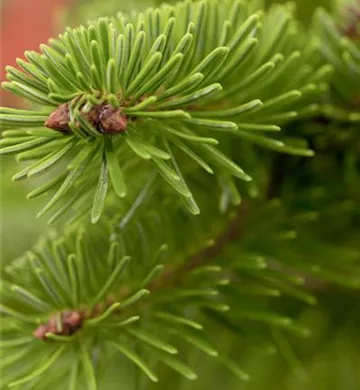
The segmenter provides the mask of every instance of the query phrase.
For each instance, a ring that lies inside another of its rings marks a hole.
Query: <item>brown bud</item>
[[[63,318],[64,323],[68,325],[72,328],[80,328],[83,320],[81,315],[77,312],[67,312],[65,313],[64,314],[64,320]]]
[[[102,129],[104,133],[114,134],[124,132],[127,128],[127,120],[126,115],[122,113],[120,109],[116,109],[109,105],[106,105],[102,107],[99,117],[99,121]]]
[[[113,134],[117,134],[123,132],[127,129],[127,118],[120,108],[115,108],[108,104],[93,106],[89,112],[81,112],[82,117],[91,124],[98,130],[104,133]],[[72,132],[69,125],[70,119],[70,115],[69,102],[61,105],[52,113],[50,115],[48,119],[45,123],[45,126],[54,130],[66,133]],[[76,122],[77,127],[81,125]]]
[[[65,323],[65,325],[63,322],[62,326],[62,330],[61,335],[65,336],[69,336],[72,335],[73,331],[70,325],[69,325]]]
[[[47,333],[51,333],[55,334],[59,333],[59,330],[56,323],[55,317],[51,317],[48,323],[47,329]]]
[[[45,126],[54,130],[66,133],[71,132],[71,130],[69,126],[70,116],[69,107],[67,103],[61,105],[52,113],[51,113],[48,119],[45,123]]]
[[[96,128],[97,128],[99,121],[99,116],[101,108],[101,106],[93,106],[89,112],[81,112],[82,117],[90,123]]]
[[[49,333],[56,335],[63,336],[68,336],[73,334],[81,329],[84,317],[82,312],[72,311],[65,311],[61,313],[61,329],[57,328],[56,323],[56,315],[53,315],[46,324],[39,325],[37,329],[33,333],[34,337],[40,340],[46,340],[46,334]]]
[[[33,336],[38,339],[40,340],[44,340],[46,336],[46,333],[48,333],[47,326],[45,325],[41,325],[33,332]]]

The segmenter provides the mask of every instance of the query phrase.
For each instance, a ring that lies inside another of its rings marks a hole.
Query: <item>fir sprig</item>
[[[7,67],[9,82],[3,83],[3,87],[43,107],[40,112],[1,108],[1,125],[4,130],[1,154],[17,154],[19,160],[36,160],[33,164],[15,176],[15,181],[43,173],[57,165],[66,157],[73,159],[51,186],[55,193],[39,215],[43,215],[54,209],[65,194],[94,191],[92,221],[97,222],[102,212],[108,190],[112,188],[120,198],[126,196],[128,175],[135,174],[124,172],[124,155],[131,160],[149,160],[164,179],[181,197],[186,208],[193,214],[198,214],[200,210],[181,172],[184,162],[190,158],[218,178],[224,172],[246,181],[252,180],[250,176],[220,151],[218,144],[221,138],[229,134],[280,152],[308,156],[314,154],[295,139],[284,137],[274,138],[271,134],[280,130],[279,125],[317,111],[316,102],[326,88],[325,80],[328,72],[320,69],[310,77],[292,77],[295,70],[305,61],[309,54],[303,55],[294,37],[298,30],[290,8],[274,7],[265,15],[261,12],[251,13],[249,7],[238,1],[217,2],[205,0],[197,3],[186,2],[173,6],[164,5],[159,9],[150,9],[136,16],[119,15],[116,19],[101,19],[85,27],[69,29],[48,45],[41,45],[41,53],[26,52],[27,61],[17,60],[23,71]],[[213,17],[218,14],[218,28],[213,29]],[[273,29],[274,20],[279,20],[277,28]]]
[[[336,102],[336,105],[327,105],[324,109],[326,115],[342,121],[359,122],[360,118],[358,111],[359,103],[359,99],[358,92],[360,87],[359,83],[360,75],[360,52],[359,41],[356,33],[359,23],[359,11],[355,5],[349,11],[352,15],[345,14],[345,6],[341,7],[342,15],[338,15],[337,18],[332,18],[324,9],[319,9],[315,15],[314,27],[318,37],[318,46],[319,50],[327,61],[333,65],[335,71],[332,78],[331,82],[333,98]]]
[[[3,303],[1,309],[3,317],[4,351],[10,350],[13,357],[2,362],[7,372],[3,382],[11,387],[23,384],[41,386],[50,378],[55,378],[60,369],[63,375],[78,386],[82,383],[89,388],[97,388],[102,376],[91,357],[97,350],[108,359],[119,353],[130,359],[152,382],[159,379],[149,362],[154,361],[161,362],[188,379],[196,379],[195,371],[177,356],[179,339],[217,360],[242,380],[248,380],[247,374],[231,360],[216,339],[204,329],[202,323],[210,323],[268,351],[275,349],[268,340],[259,336],[274,328],[306,337],[308,331],[288,317],[269,307],[269,302],[282,296],[289,296],[311,305],[315,304],[316,298],[302,287],[307,279],[299,276],[300,272],[354,288],[360,288],[357,253],[345,248],[323,245],[317,236],[308,232],[315,231],[317,222],[306,213],[300,214],[294,219],[289,218],[279,201],[267,203],[250,214],[244,204],[222,229],[217,228],[194,252],[193,244],[187,248],[187,241],[194,243],[196,235],[202,243],[204,231],[210,232],[208,220],[204,218],[198,228],[180,237],[173,237],[170,227],[175,220],[179,230],[186,231],[187,219],[179,207],[151,210],[139,217],[128,219],[127,214],[119,220],[100,223],[86,232],[73,230],[62,236],[53,235],[42,241],[31,251],[7,267],[3,282]],[[149,360],[132,347],[134,341],[148,354]],[[35,348],[37,359],[24,363]],[[325,261],[316,255],[325,251],[328,255]],[[259,230],[259,221],[270,221]],[[341,267],[337,262],[340,252],[342,259]],[[183,256],[175,260],[180,248]],[[262,236],[262,245],[258,245],[258,238]],[[312,263],[306,262],[311,253]],[[140,207],[145,211],[147,202]],[[159,223],[163,227],[159,235]],[[192,315],[184,315],[185,310]]]

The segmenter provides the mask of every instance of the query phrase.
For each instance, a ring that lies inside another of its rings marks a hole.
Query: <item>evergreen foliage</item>
[[[198,376],[190,357],[199,352],[222,366],[242,382],[251,378],[238,361],[236,349],[244,343],[270,354],[278,350],[296,365],[296,360],[286,341],[290,336],[308,337],[311,331],[287,305],[316,305],[318,294],[333,288],[360,289],[359,204],[359,107],[360,54],[358,21],[317,9],[309,32],[296,20],[294,4],[274,5],[266,10],[261,1],[203,0],[161,5],[141,12],[104,17],[80,27],[70,29],[40,47],[41,52],[25,52],[26,60],[18,59],[20,70],[7,66],[7,81],[2,86],[33,103],[28,110],[1,107],[1,155],[16,155],[17,161],[29,164],[12,178],[17,181],[39,177],[27,198],[48,197],[38,216],[48,215],[49,229],[33,248],[4,268],[2,283],[2,389],[109,389],[118,387],[144,389],[159,381],[157,388],[170,388],[163,377],[184,385]],[[136,368],[135,383],[127,383],[124,374],[132,363]],[[114,385],[106,381],[112,363],[120,365],[114,374]]]
[[[159,6],[162,2],[158,0],[139,0],[135,2],[127,2],[116,0],[106,0],[100,8],[97,0],[78,0],[76,3],[76,7],[72,7],[72,12],[69,12],[66,16],[68,24],[73,25],[81,24],[89,20],[95,20],[101,17],[117,14],[119,11],[127,13],[142,10],[148,7],[154,7]],[[177,1],[171,0],[166,3],[172,4]]]

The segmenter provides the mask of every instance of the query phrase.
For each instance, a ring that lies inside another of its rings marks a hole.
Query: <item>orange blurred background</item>
[[[1,33],[1,62],[0,77],[1,81],[5,81],[5,66],[9,65],[16,66],[16,57],[23,57],[24,50],[38,50],[40,44],[46,42],[51,37],[58,34],[62,28],[61,24],[62,16],[66,7],[77,0],[4,0],[1,3],[2,12]],[[8,106],[19,106],[19,101],[14,94],[1,90],[1,105]]]

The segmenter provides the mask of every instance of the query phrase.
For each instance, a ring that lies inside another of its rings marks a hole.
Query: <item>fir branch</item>
[[[235,344],[242,339],[268,350],[274,347],[261,339],[267,333],[294,364],[297,360],[283,344],[283,331],[306,337],[308,330],[271,304],[283,295],[314,306],[316,299],[306,284],[310,277],[355,289],[360,288],[359,253],[337,236],[342,226],[324,238],[318,226],[328,226],[329,210],[323,205],[328,201],[335,222],[354,211],[348,204],[336,203],[333,198],[313,200],[313,183],[298,187],[301,178],[284,168],[294,160],[286,156],[261,155],[253,145],[303,158],[313,155],[302,135],[301,121],[311,121],[319,115],[356,123],[358,115],[334,104],[333,95],[339,93],[343,104],[359,85],[352,83],[326,85],[333,69],[348,81],[351,74],[358,71],[358,45],[344,38],[324,11],[317,11],[314,39],[300,33],[291,7],[277,5],[264,12],[258,10],[258,2],[205,0],[194,3],[190,1],[113,18],[103,18],[67,32],[41,47],[41,53],[26,52],[27,61],[18,60],[22,71],[7,67],[9,81],[2,86],[41,106],[32,110],[1,109],[2,154],[16,154],[19,160],[35,160],[14,177],[15,181],[29,178],[63,165],[62,172],[49,171],[50,181],[31,192],[29,198],[51,191],[55,193],[39,215],[56,208],[49,222],[55,222],[68,208],[75,212],[59,235],[52,234],[6,268],[2,282],[3,301],[1,309],[4,352],[11,351],[2,364],[6,370],[3,386],[54,387],[60,377],[69,379],[68,388],[99,388],[101,362],[121,355],[136,365],[150,381],[157,382],[156,367],[159,361],[188,380],[195,380],[198,374],[176,353],[186,350],[184,343],[225,365],[239,380],[250,379],[222,343],[213,334],[231,332]],[[347,186],[355,192],[357,158],[353,151],[345,151]],[[315,182],[324,180],[309,161],[301,167]],[[81,218],[91,212],[93,227]],[[323,54],[331,66],[318,56],[319,39]],[[183,205],[191,213],[202,215],[192,219],[182,209]],[[303,195],[311,211],[301,206]],[[217,214],[219,194],[222,214]],[[160,177],[170,186],[161,186]],[[316,150],[316,139],[309,137]],[[232,175],[243,181],[234,183]],[[199,169],[215,176],[214,180]],[[241,203],[240,191],[246,199]]]
[[[233,0],[223,10],[222,2],[206,0],[202,2],[180,4],[147,11],[148,22],[144,23],[144,15],[121,15],[111,19],[101,18],[85,27],[70,29],[47,45],[41,45],[41,53],[26,52],[27,62],[20,61],[23,72],[7,67],[9,82],[3,83],[3,87],[45,107],[43,111],[1,109],[1,127],[6,130],[1,150],[1,154],[15,154],[32,153],[36,165],[52,167],[63,160],[62,149],[69,141],[77,145],[69,150],[75,160],[64,172],[68,176],[53,185],[57,190],[51,200],[39,214],[41,216],[55,209],[59,200],[81,188],[81,192],[100,194],[95,188],[100,181],[93,177],[94,169],[102,178],[109,177],[109,185],[103,186],[101,199],[104,204],[107,192],[114,190],[121,198],[126,195],[125,187],[129,174],[121,172],[125,162],[121,159],[126,144],[131,147],[127,154],[135,163],[150,160],[163,178],[183,200],[184,205],[193,215],[200,212],[181,172],[186,160],[177,158],[177,150],[187,151],[188,156],[219,178],[224,171],[246,182],[253,179],[216,146],[208,146],[209,142],[217,144],[219,138],[235,135],[245,142],[252,142],[279,152],[311,156],[312,152],[304,145],[299,146],[286,139],[275,139],[266,133],[280,130],[279,124],[284,124],[305,111],[309,111],[323,94],[327,72],[318,73],[316,79],[292,81],[291,74],[296,68],[304,65],[306,60],[293,36],[297,26],[291,11],[285,7],[274,7],[264,15],[260,12],[254,12],[251,5],[240,5]],[[207,40],[212,21],[210,17],[211,11],[220,15],[213,41]],[[102,212],[97,197],[93,197],[92,220],[96,224]],[[172,160],[162,149],[164,142],[175,149]],[[51,149],[58,158],[46,153],[46,147],[56,141],[58,150]],[[244,9],[236,19],[230,14],[234,5]],[[30,170],[21,172],[17,177],[24,179],[32,176]],[[14,136],[28,127],[35,128],[21,137]],[[273,30],[272,23],[280,17],[279,29]],[[232,33],[221,36],[223,28]],[[182,11],[184,6],[187,10],[190,19]],[[55,131],[44,132],[44,126]],[[234,77],[234,70],[243,77]],[[264,70],[269,75],[263,80]],[[82,187],[81,182],[87,182],[88,186]],[[83,157],[85,163],[77,165]]]

